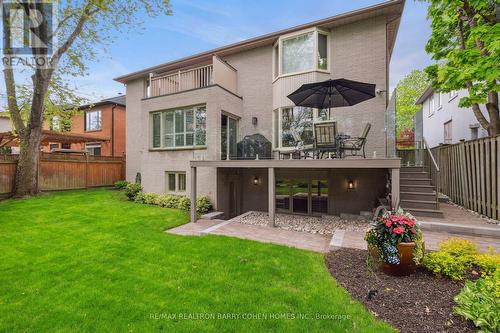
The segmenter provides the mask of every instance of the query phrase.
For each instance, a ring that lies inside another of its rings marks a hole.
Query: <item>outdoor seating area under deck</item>
[[[401,162],[399,158],[350,158],[342,159],[258,160],[194,160],[190,162],[191,172],[191,221],[196,222],[197,168],[215,168],[217,172],[217,210],[224,212],[227,219],[251,210],[267,211],[274,225],[276,211],[307,215],[338,215],[342,213],[356,214],[363,210],[369,211],[379,205],[377,199],[385,196],[388,178],[390,179],[391,207],[399,206],[399,183]]]

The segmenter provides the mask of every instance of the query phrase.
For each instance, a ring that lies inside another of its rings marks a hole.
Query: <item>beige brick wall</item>
[[[193,159],[220,159],[220,112],[229,112],[241,118],[239,122],[239,139],[249,134],[260,133],[272,141],[272,128],[273,104],[278,100],[284,100],[283,96],[273,98],[273,93],[287,94],[301,85],[300,79],[285,88],[273,87],[272,76],[272,46],[265,46],[229,56],[224,59],[237,70],[237,82],[239,98],[217,86],[161,97],[143,100],[143,81],[134,81],[127,84],[127,180],[133,180],[137,172],[141,172],[144,187],[146,191],[161,193],[165,191],[165,171],[185,171],[187,175],[187,193],[190,187],[189,161]],[[336,28],[331,31],[331,78],[345,78],[377,84],[377,89],[386,90],[386,43],[385,18],[376,18]],[[150,127],[149,112],[154,111],[203,103],[207,104],[207,149],[174,151],[149,151]],[[339,123],[339,131],[358,136],[366,122],[372,123],[372,129],[368,139],[368,155],[372,157],[372,152],[376,150],[378,157],[385,156],[385,145],[384,118],[386,106],[386,98],[385,93],[373,99],[352,107],[337,108],[333,110],[333,116]],[[200,168],[198,175],[198,193],[210,196],[215,203],[216,199],[217,172],[208,168]],[[258,124],[253,126],[252,117],[258,117]],[[321,79],[325,79],[329,75],[321,74]],[[279,79],[275,84],[280,84]]]

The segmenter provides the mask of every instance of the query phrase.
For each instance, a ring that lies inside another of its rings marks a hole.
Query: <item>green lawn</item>
[[[101,189],[47,194],[35,198],[0,202],[0,332],[226,332],[260,332],[264,330],[310,332],[389,332],[392,328],[371,315],[329,276],[320,254],[285,247],[218,236],[192,237],[170,235],[162,231],[186,222],[189,216],[184,212],[127,202],[121,192]],[[349,319],[315,319],[317,313],[324,316],[343,315]],[[223,315],[232,315],[235,319],[217,319]]]

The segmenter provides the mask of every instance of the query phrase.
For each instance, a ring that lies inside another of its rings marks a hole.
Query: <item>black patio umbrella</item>
[[[366,83],[354,81],[342,78],[343,79],[330,79],[326,81],[304,84],[298,89],[286,97],[294,102],[295,105],[300,106],[322,109],[326,108],[351,106],[375,97],[375,84]]]

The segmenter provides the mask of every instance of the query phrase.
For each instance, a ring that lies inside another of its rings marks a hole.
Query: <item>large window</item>
[[[327,71],[329,68],[328,60],[329,52],[329,35],[325,32],[317,30],[313,30],[308,32],[296,35],[283,37],[278,40],[274,47],[273,53],[274,59],[274,77],[281,75],[304,72],[314,70],[323,70]]]
[[[313,121],[324,121],[330,119],[330,114],[328,109],[323,109],[319,110],[306,107],[285,107],[276,110],[273,118],[274,122],[273,126],[274,130],[274,148],[283,148],[283,149],[296,147],[298,144],[307,145],[313,144]]]
[[[202,147],[206,145],[206,106],[192,107],[158,112],[152,113],[152,148],[183,148]]]
[[[97,111],[89,111],[85,113],[85,130],[87,131],[91,131],[100,130],[101,128],[101,111],[99,110]]]

